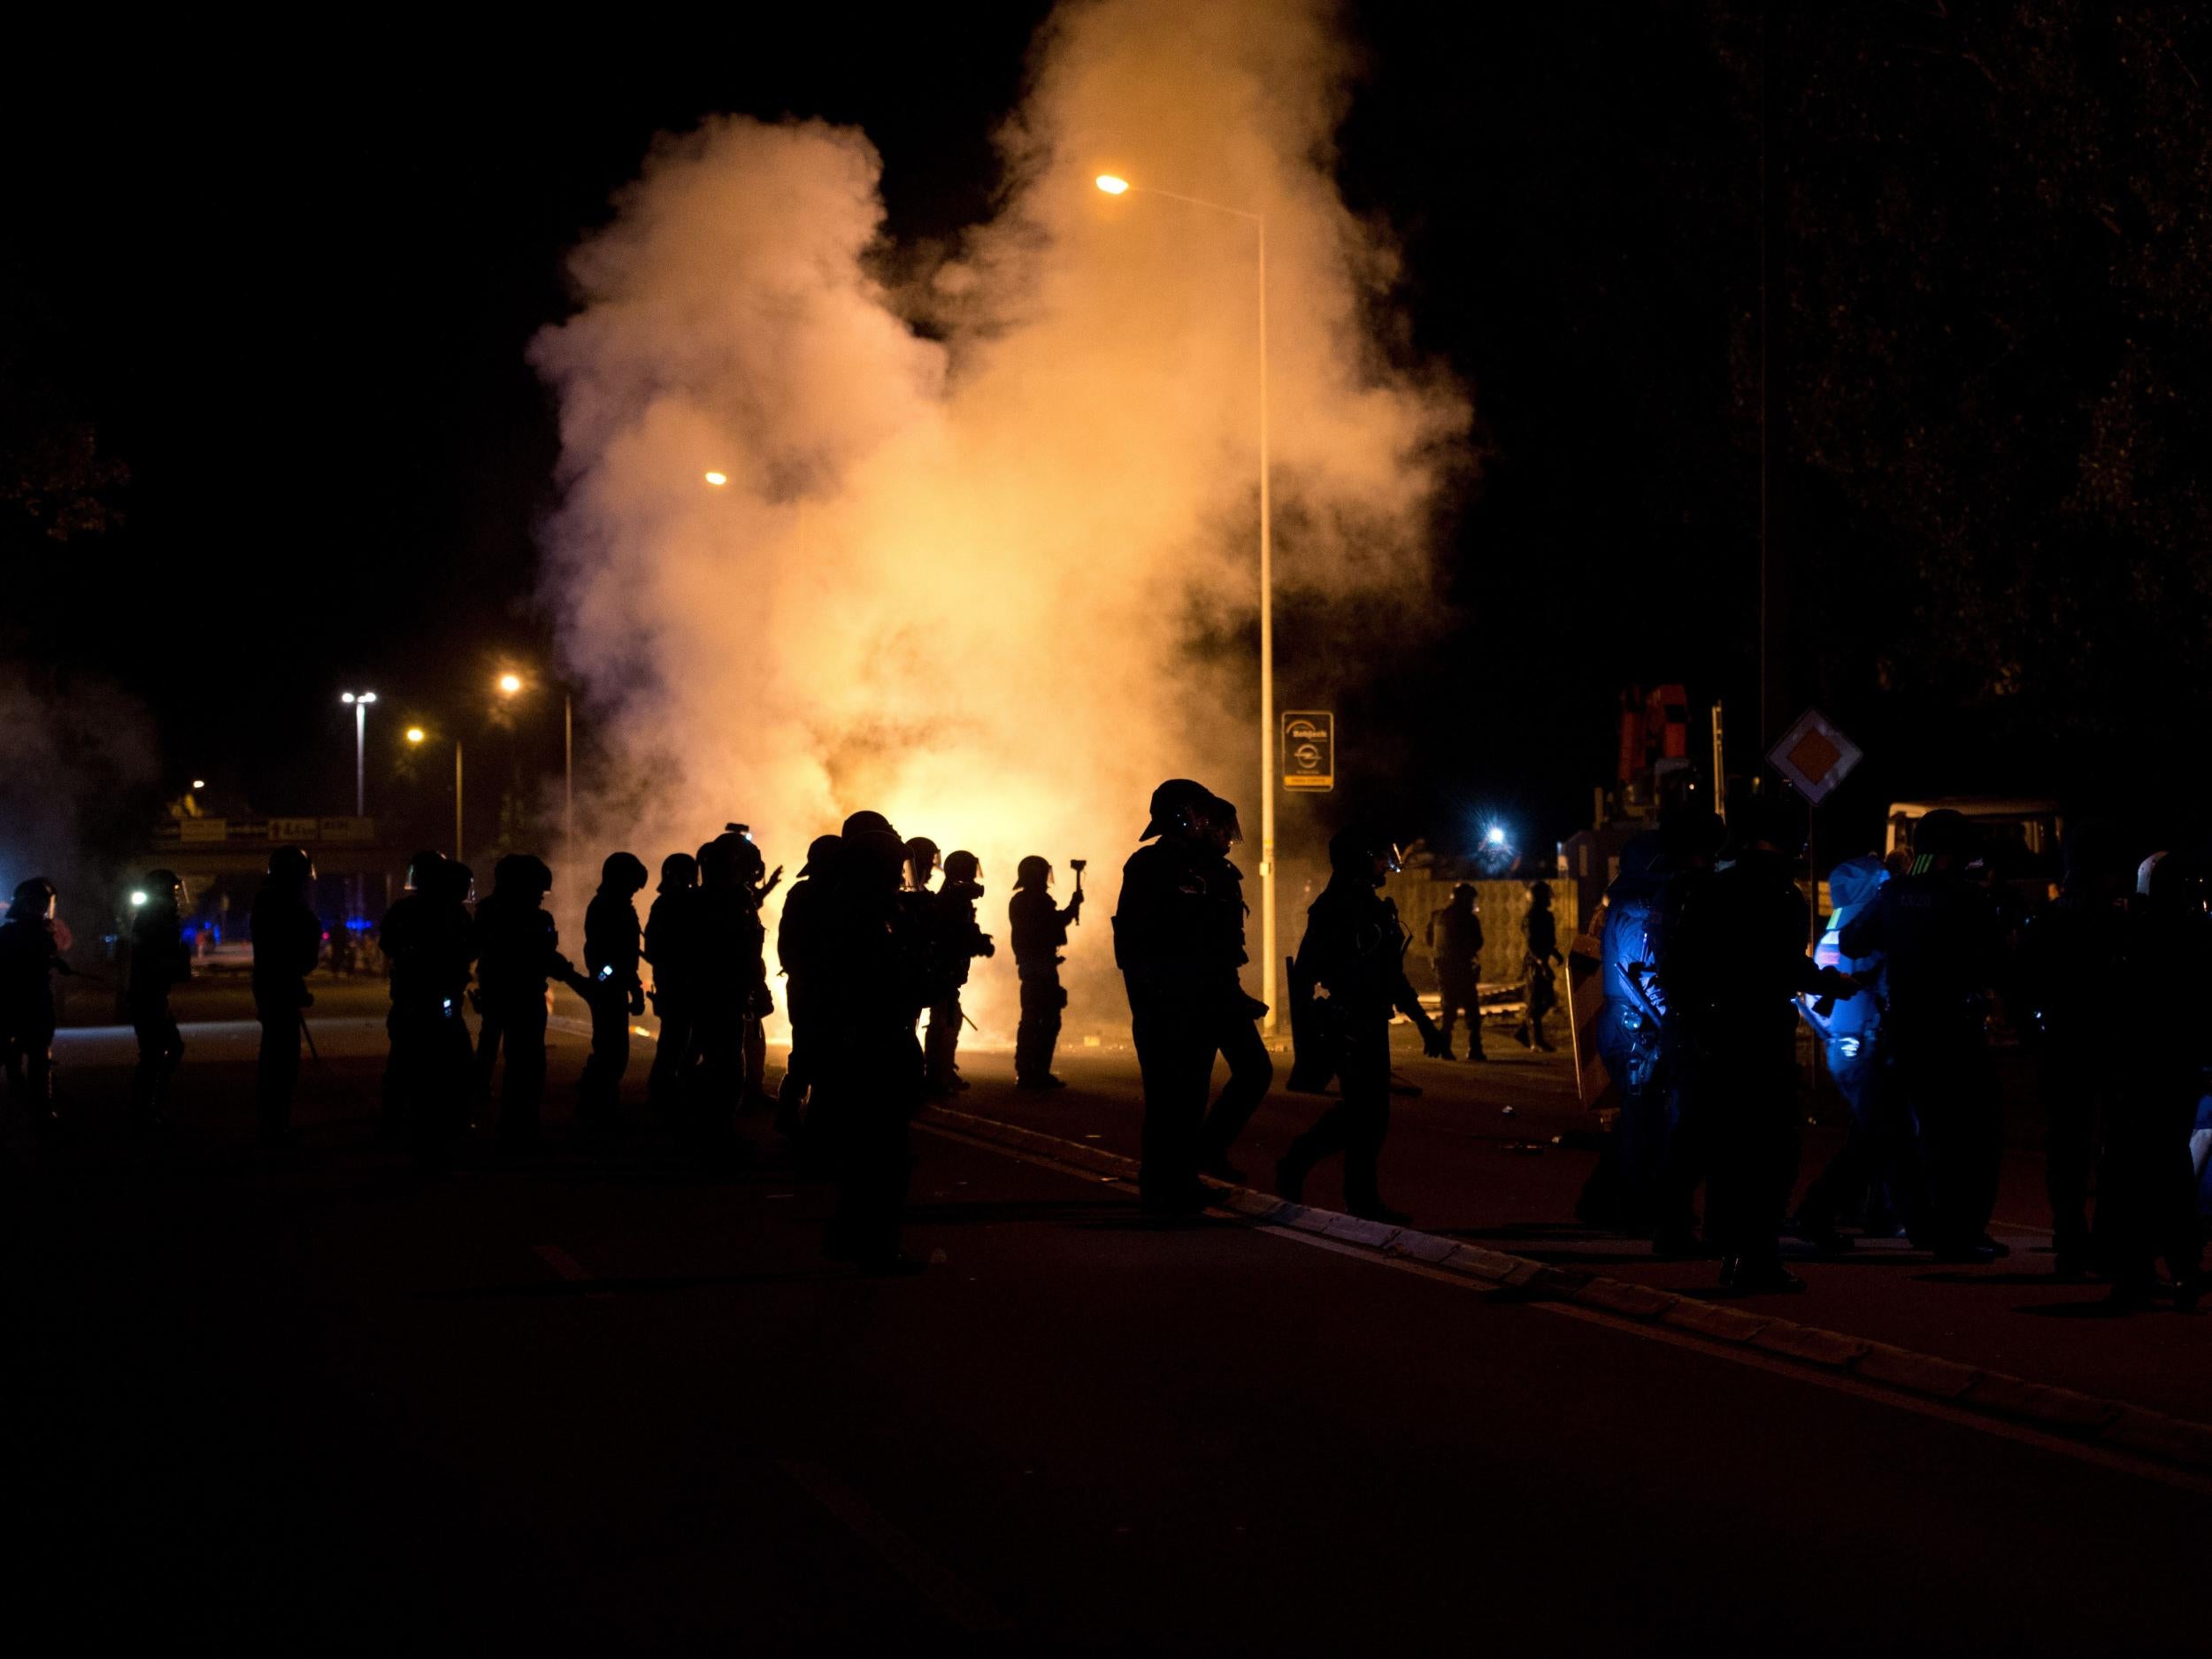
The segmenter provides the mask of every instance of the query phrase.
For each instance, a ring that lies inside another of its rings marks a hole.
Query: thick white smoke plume
[[[587,847],[629,846],[652,864],[740,818],[795,871],[807,841],[861,806],[985,861],[985,926],[998,933],[1019,856],[1079,856],[1098,898],[1070,972],[1110,965],[1106,916],[1153,784],[1193,774],[1243,807],[1248,878],[1257,857],[1256,666],[1244,651],[1189,649],[1250,628],[1256,602],[1258,283],[1254,223],[1155,194],[1102,195],[1097,173],[1264,215],[1278,584],[1332,590],[1423,584],[1433,499],[1468,415],[1455,388],[1388,363],[1372,334],[1394,269],[1388,245],[1340,203],[1330,171],[1352,58],[1321,4],[1099,0],[1062,7],[1036,42],[1029,91],[1001,134],[1007,174],[1000,211],[946,256],[886,245],[878,152],[857,129],[726,116],[657,143],[606,227],[573,254],[578,313],[534,342],[533,359],[561,404],[565,498],[548,549],[567,660],[585,682],[597,775]],[[1012,972],[1004,958],[980,970],[970,1005],[987,1029],[1010,1030]]]

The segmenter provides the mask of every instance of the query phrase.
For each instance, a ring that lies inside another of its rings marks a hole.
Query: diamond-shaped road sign
[[[1817,804],[1838,786],[1863,757],[1863,751],[1816,710],[1809,710],[1794,723],[1769,753],[1769,760],[1810,803]]]

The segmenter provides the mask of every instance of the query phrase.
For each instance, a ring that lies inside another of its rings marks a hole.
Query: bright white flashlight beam
[[[130,901],[134,907],[142,906],[149,902],[149,895],[143,891],[134,891],[130,895]]]
[[[1502,846],[1505,844],[1506,835],[1504,829],[1498,826],[1493,826],[1487,830],[1486,840],[1491,846]]]

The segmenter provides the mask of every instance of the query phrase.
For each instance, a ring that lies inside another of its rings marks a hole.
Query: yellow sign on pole
[[[1280,744],[1283,787],[1287,791],[1324,792],[1333,789],[1333,716],[1331,711],[1292,710],[1280,714]]]

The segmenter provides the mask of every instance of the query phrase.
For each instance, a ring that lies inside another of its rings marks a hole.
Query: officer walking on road
[[[468,866],[433,852],[420,854],[411,866],[410,891],[387,911],[379,937],[390,967],[389,1053],[384,1088],[388,1133],[411,1145],[418,1158],[430,1166],[442,1164],[466,1128],[473,1071],[472,1047],[463,1011],[475,955],[474,924],[465,903],[473,878]]]
[[[689,854],[675,853],[664,859],[656,897],[644,926],[644,954],[653,969],[652,1003],[658,1020],[657,1040],[648,1080],[649,1100],[664,1120],[672,1119],[680,1110],[685,1079],[694,1050],[696,1005],[698,895],[696,860]]]
[[[187,902],[183,880],[169,869],[148,871],[140,889],[145,902],[137,904],[131,927],[132,949],[126,998],[139,1053],[132,1083],[131,1123],[136,1129],[152,1128],[163,1122],[169,1083],[186,1048],[169,1003],[172,988],[191,978],[191,956],[182,936],[181,907]]]
[[[264,1146],[283,1146],[290,1141],[290,1113],[298,1078],[304,1010],[314,1002],[304,983],[321,955],[322,926],[306,897],[314,875],[312,862],[303,848],[279,848],[270,857],[267,875],[251,909],[250,923],[252,948],[252,992],[261,1033],[257,1077],[257,1134]]]
[[[1384,1202],[1378,1184],[1378,1157],[1387,1132],[1391,1089],[1389,1028],[1394,1013],[1403,1012],[1417,1026],[1425,1051],[1432,1057],[1449,1058],[1448,1042],[1424,1010],[1402,966],[1407,941],[1394,903],[1377,891],[1400,866],[1395,845],[1357,828],[1347,828],[1330,841],[1331,880],[1309,910],[1308,927],[1291,969],[1294,996],[1311,1000],[1293,1024],[1298,1039],[1297,1079],[1317,1090],[1333,1071],[1340,1082],[1340,1099],[1277,1163],[1276,1190],[1292,1202],[1302,1202],[1305,1181],[1320,1160],[1342,1152],[1346,1206],[1356,1216],[1402,1227],[1411,1217]]]
[[[1556,979],[1554,964],[1565,962],[1557,946],[1555,920],[1552,909],[1552,893],[1548,883],[1539,879],[1531,886],[1529,908],[1524,919],[1525,948],[1525,1006],[1523,1022],[1514,1033],[1520,1044],[1553,1053],[1555,1047],[1544,1035],[1543,1018],[1557,1004]]]
[[[1986,1232],[1996,1198],[2002,1141],[2001,1098],[1985,1030],[1990,990],[2001,976],[2004,944],[1999,914],[1990,895],[1966,870],[1975,847],[1971,827],[1960,813],[1946,809],[1927,813],[1915,826],[1915,871],[1884,884],[1866,908],[1839,932],[1839,948],[1846,956],[1886,957],[1887,1078],[1919,1125],[1930,1210],[1919,1243],[1945,1262],[1988,1262],[2009,1253]]]
[[[71,972],[64,957],[59,926],[55,918],[57,891],[51,881],[39,876],[17,885],[5,923],[0,923],[0,1037],[12,1095],[25,1104],[42,1135],[58,1125],[52,1086],[53,1043],[58,1020],[52,976]]]
[[[601,884],[587,909],[584,924],[584,968],[591,989],[587,1000],[591,1011],[592,1047],[579,1084],[579,1117],[588,1126],[608,1128],[619,1117],[619,1083],[626,1071],[630,1052],[630,1018],[644,1012],[644,996],[640,972],[640,924],[634,906],[635,895],[645,887],[649,877],[643,863],[627,851],[617,851],[603,860]]]
[[[818,1070],[823,1023],[822,984],[832,926],[841,842],[838,835],[822,835],[810,843],[806,861],[783,906],[777,931],[777,954],[786,983],[784,1000],[791,1036],[786,1069],[778,1091],[777,1132],[790,1140],[797,1137],[804,1127],[806,1102]]]
[[[807,1129],[813,1137],[818,1116],[835,1172],[838,1205],[825,1233],[825,1255],[880,1275],[919,1271],[920,1263],[900,1250],[900,1225],[912,1162],[908,1144],[910,1121],[923,1099],[924,1067],[913,1026],[929,994],[926,939],[900,887],[906,849],[882,816],[871,812],[849,817],[843,830],[818,975],[814,1099]]]
[[[547,991],[550,978],[557,978],[588,999],[590,986],[560,954],[554,918],[541,908],[553,883],[549,869],[534,855],[514,853],[503,856],[494,866],[494,888],[478,905],[475,917],[480,995],[486,1028],[497,1030],[506,1054],[499,1094],[498,1139],[503,1148],[528,1151],[538,1143],[546,1067]],[[480,1051],[478,1075],[488,1094],[492,1061]]]
[[[1702,1124],[1708,1152],[1706,1238],[1720,1250],[1722,1287],[1739,1293],[1800,1290],[1804,1282],[1783,1267],[1778,1243],[1795,1181],[1799,1155],[1794,998],[1801,994],[1847,997],[1857,994],[1856,983],[1831,969],[1818,968],[1806,952],[1809,915],[1785,856],[1778,810],[1755,797],[1731,812],[1736,861],[1694,890],[1670,931],[1663,973],[1669,1010],[1683,1022],[1682,1085]]]
[[[1070,926],[1079,919],[1085,895],[1079,885],[1066,907],[1055,906],[1050,894],[1054,867],[1042,856],[1024,856],[1018,867],[1016,888],[1009,906],[1010,933],[1019,987],[1019,1014],[1015,1059],[1017,1087],[1047,1091],[1065,1086],[1050,1070],[1068,997],[1058,975]]]
[[[1273,1068],[1255,1023],[1267,1010],[1241,989],[1237,972],[1246,961],[1241,877],[1226,855],[1241,835],[1234,807],[1193,780],[1177,778],[1155,789],[1142,844],[1126,863],[1114,927],[1117,961],[1125,978],[1145,1102],[1140,1187],[1147,1210],[1169,1215],[1194,1214],[1210,1201],[1201,1171],[1228,1181],[1243,1179],[1229,1161],[1229,1151],[1271,1082]],[[1210,1114],[1205,1102],[1216,1054],[1227,1059],[1231,1074]]]
[[[1435,970],[1441,995],[1439,1022],[1447,1058],[1450,1058],[1451,1034],[1463,1010],[1469,1027],[1469,1061],[1484,1061],[1487,1057],[1484,1051],[1479,985],[1480,957],[1485,941],[1476,887],[1463,880],[1455,887],[1450,902],[1430,918],[1426,937],[1434,952]]]
[[[995,955],[995,941],[977,926],[976,905],[983,895],[979,859],[971,851],[956,850],[944,860],[945,884],[933,896],[932,939],[936,987],[929,1012],[928,1035],[925,1051],[928,1087],[933,1094],[945,1095],[969,1087],[959,1074],[956,1056],[964,1015],[960,993],[970,979],[972,960]]]
[[[2112,1002],[2126,972],[2130,869],[2109,830],[2093,822],[2070,826],[2063,848],[2063,884],[2057,900],[2028,919],[2022,942],[2028,1009],[2021,1026],[2035,1048],[2046,1129],[2046,1188],[2052,1216],[2055,1270],[2062,1278],[2085,1273],[2092,1266],[2089,1201],[2100,1135],[2112,1107]]]

